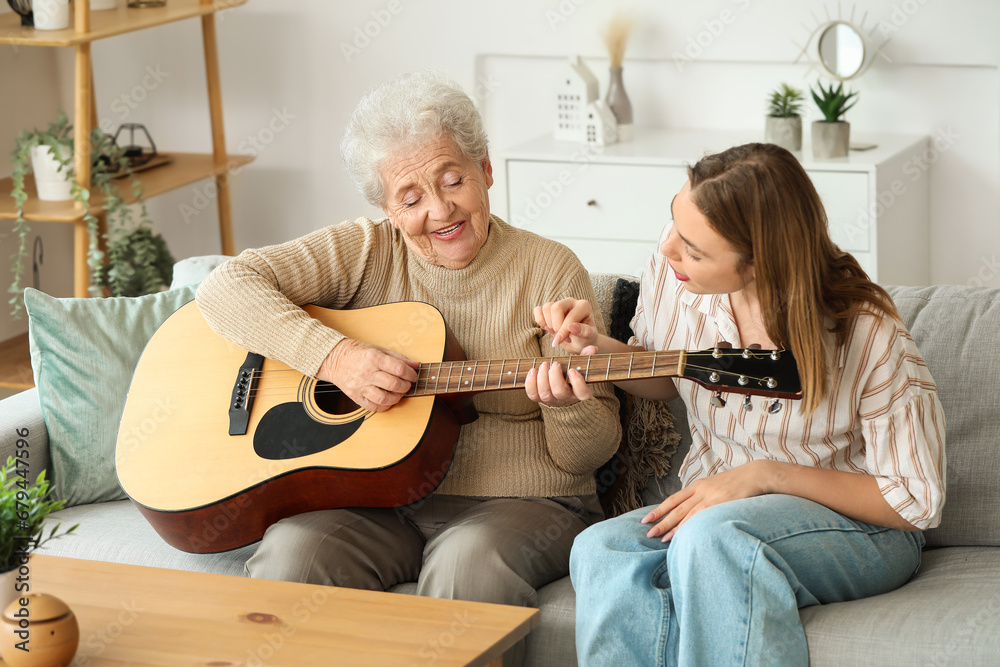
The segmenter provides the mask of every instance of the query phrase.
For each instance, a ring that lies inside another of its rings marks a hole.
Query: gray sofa
[[[1000,446],[996,443],[1000,433],[1000,356],[992,347],[1000,338],[1000,290],[951,286],[920,288],[898,287],[890,289],[938,384],[947,419],[948,441],[948,498],[941,527],[928,531],[923,564],[911,581],[897,591],[870,599],[806,608],[801,611],[813,665],[1000,665]],[[52,516],[66,525],[81,523],[75,535],[51,542],[43,551],[54,555],[242,576],[244,563],[257,547],[253,544],[227,553],[198,555],[181,552],[165,544],[127,499],[70,507]],[[574,592],[567,577],[539,590],[542,625],[527,638],[527,665],[574,665]],[[48,440],[36,389],[0,401],[0,453],[4,458],[15,448],[16,430],[29,429],[33,474],[48,464]],[[647,504],[657,502],[678,487],[676,472],[690,440],[685,436],[673,457],[670,474],[650,479],[642,495]],[[180,264],[174,285],[194,282],[213,262],[188,260]],[[593,276],[603,311],[610,313],[615,277]],[[680,433],[687,432],[682,406],[670,404]],[[414,584],[403,584],[393,591],[412,593]],[[623,318],[628,308],[617,308]]]

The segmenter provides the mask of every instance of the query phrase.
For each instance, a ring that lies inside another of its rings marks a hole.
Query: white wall
[[[785,80],[803,89],[815,83],[818,71],[805,59],[795,63],[812,30],[830,17],[851,18],[873,30],[876,43],[889,39],[871,70],[851,85],[860,91],[860,102],[847,116],[856,135],[896,132],[930,135],[935,138],[923,178],[928,179],[932,228],[931,282],[1000,285],[1000,68],[1000,47],[992,36],[1000,25],[1000,3],[959,1],[949,3],[909,0],[828,3],[754,0],[723,0],[704,3],[640,3],[636,14],[642,17],[626,58],[626,81],[638,124],[675,128],[746,129],[762,134],[766,93]],[[494,141],[501,147],[550,131],[546,105],[552,80],[563,70],[564,53],[572,48],[563,38],[565,34],[596,35],[611,9],[610,3],[583,4],[545,3],[557,11],[547,14],[553,35],[529,51],[505,50],[479,54],[476,75],[488,81],[496,92],[482,101]],[[580,38],[577,48],[600,79],[602,91],[606,90],[607,57],[598,41]],[[820,117],[811,100],[807,106],[806,143],[808,139],[808,121]],[[494,203],[502,214],[502,200]]]
[[[357,100],[369,86],[408,69],[443,68],[478,98],[490,129],[495,161],[513,144],[548,130],[548,86],[563,57],[579,52],[604,81],[607,77],[600,29],[619,5],[634,7],[639,19],[626,55],[626,82],[640,123],[665,127],[761,128],[766,93],[782,80],[805,87],[815,79],[806,65],[793,63],[811,28],[838,10],[838,3],[788,0],[716,0],[712,1],[508,0],[504,3],[416,0],[250,0],[247,5],[219,14],[218,23],[227,142],[230,152],[257,153],[257,159],[232,180],[236,246],[240,249],[282,241],[327,224],[374,211],[354,191],[343,172],[337,148],[342,128]],[[1000,46],[1000,4],[990,0],[871,0],[857,3],[857,20],[867,11],[867,27],[882,19],[893,28],[885,51],[893,63],[881,59],[857,85],[862,100],[848,115],[856,132],[894,131],[931,134],[949,129],[958,137],[929,170],[933,233],[932,281],[1000,285],[995,255],[1000,255]],[[93,44],[99,117],[111,127],[124,121],[146,123],[162,150],[208,151],[210,139],[199,21],[191,20]],[[43,122],[56,105],[72,107],[72,49],[23,49],[14,56],[0,47],[0,154],[7,155],[17,128]],[[205,182],[152,200],[149,210],[178,258],[220,251],[215,205]],[[690,62],[674,60],[699,39],[704,45]],[[503,214],[503,192],[493,192],[494,210]],[[0,238],[0,272],[10,243]],[[58,100],[50,98],[53,83],[60,91]],[[0,313],[0,337],[7,319]],[[840,2],[846,16],[852,3]]]

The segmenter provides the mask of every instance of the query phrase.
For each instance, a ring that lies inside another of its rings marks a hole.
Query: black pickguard
[[[364,422],[363,416],[343,424],[323,424],[316,421],[308,415],[300,402],[289,402],[272,407],[261,419],[253,436],[254,450],[262,458],[273,460],[282,460],[296,458],[313,454],[327,450],[350,438]]]

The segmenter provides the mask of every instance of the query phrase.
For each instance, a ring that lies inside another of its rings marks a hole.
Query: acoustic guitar
[[[121,486],[161,537],[177,549],[197,553],[223,552],[259,540],[268,526],[283,518],[308,511],[346,507],[393,507],[412,503],[431,493],[444,477],[452,458],[460,427],[477,417],[471,398],[477,392],[522,389],[529,370],[547,361],[577,368],[590,383],[675,376],[688,378],[714,390],[795,399],[802,395],[796,365],[788,351],[721,349],[701,352],[667,351],[468,361],[437,308],[420,302],[402,302],[361,309],[337,311],[306,305],[307,313],[347,336],[395,351],[421,362],[416,382],[400,402],[383,413],[372,413],[357,406],[334,385],[304,375],[279,362],[249,352],[213,333],[192,301],[168,317],[147,344],[135,370],[121,420],[116,447],[116,469]]]

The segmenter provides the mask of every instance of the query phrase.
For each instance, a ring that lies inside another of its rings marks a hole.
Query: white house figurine
[[[554,138],[560,140],[583,142],[587,140],[585,122],[589,105],[598,99],[598,82],[596,77],[577,55],[569,59],[568,67],[562,76],[557,80],[555,88],[556,102],[556,110]]]
[[[588,105],[586,111],[585,125],[586,141],[587,145],[602,146],[612,144],[618,141],[617,121],[613,111],[605,101],[598,99]]]

